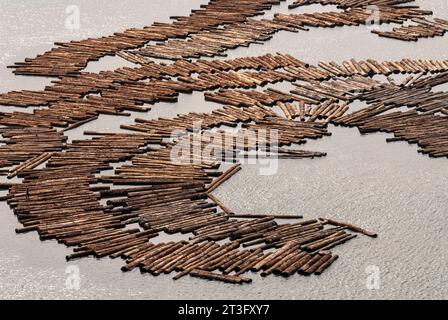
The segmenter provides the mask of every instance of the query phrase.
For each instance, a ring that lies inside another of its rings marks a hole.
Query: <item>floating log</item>
[[[359,227],[346,223],[330,219],[318,218],[328,223],[336,226],[345,227],[352,231],[361,233],[368,236],[373,237],[377,237],[377,233],[363,229]]]
[[[197,269],[193,269],[189,274],[194,277],[198,277],[207,279],[212,280],[223,281],[223,282],[236,284],[251,283],[252,279],[244,277],[239,276],[227,275],[220,274],[202,270]]]

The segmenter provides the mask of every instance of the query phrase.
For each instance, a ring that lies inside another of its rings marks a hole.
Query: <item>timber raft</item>
[[[22,225],[16,233],[37,232],[42,240],[53,239],[74,249],[67,260],[93,256],[125,259],[122,271],[140,270],[155,275],[175,273],[174,280],[188,275],[235,284],[251,283],[248,272],[258,272],[262,276],[320,275],[339,258],[331,250],[360,235],[375,238],[377,233],[330,217],[303,217],[301,212],[286,214],[236,213],[212,193],[242,169],[241,162],[246,158],[309,159],[331,156],[326,153],[297,148],[311,139],[324,139],[330,135],[329,124],[357,128],[362,135],[380,131],[394,134],[386,142],[404,141],[417,144],[419,152],[430,157],[448,157],[448,92],[434,89],[448,82],[448,60],[404,59],[397,61],[378,61],[373,59],[320,62],[314,65],[282,52],[232,59],[204,59],[224,56],[227,50],[269,40],[277,31],[302,32],[321,27],[357,26],[367,23],[366,5],[377,5],[381,13],[380,24],[397,23],[403,25],[390,31],[373,32],[392,39],[415,41],[423,37],[444,36],[448,26],[447,21],[438,18],[428,19],[432,12],[408,4],[414,0],[298,0],[289,6],[290,10],[312,4],[337,5],[338,11],[308,14],[275,14],[271,20],[255,18],[283,1],[277,0],[213,0],[185,17],[173,17],[173,23],[157,23],[141,29],[131,29],[106,37],[57,44],[52,50],[14,65],[14,73],[20,75],[54,76],[52,84],[39,91],[23,90],[0,94],[0,104],[24,108],[34,107],[33,111],[0,112],[0,175],[20,182],[0,183],[0,190],[7,192],[0,199],[7,202]],[[193,112],[170,118],[146,119],[151,104],[177,101],[179,95],[203,91],[204,99],[217,105],[213,111],[206,113]],[[118,132],[84,131],[85,139],[68,141],[68,131],[96,120],[100,115],[129,116],[132,110],[143,114]],[[97,73],[82,71],[90,61],[97,60],[106,55],[116,55],[136,65]],[[268,136],[248,139],[250,132],[277,131],[276,147]],[[156,240],[162,234],[184,234],[185,240],[162,242]],[[179,161],[173,161],[172,155],[179,146],[188,146],[188,154]],[[291,91],[277,90],[274,85],[280,82],[293,84]],[[354,101],[362,101],[367,105],[356,111],[351,110]],[[169,63],[155,62],[152,58],[173,60]],[[194,127],[200,121],[200,131]]]

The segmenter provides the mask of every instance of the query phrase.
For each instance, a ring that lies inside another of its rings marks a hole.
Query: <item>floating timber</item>
[[[106,37],[57,44],[56,48],[13,66],[15,74],[57,77],[42,90],[22,90],[0,94],[0,104],[24,108],[13,112],[0,111],[0,175],[19,180],[0,184],[1,201],[6,201],[20,222],[17,233],[37,232],[41,240],[53,239],[72,248],[67,260],[92,256],[124,259],[123,271],[139,270],[153,275],[170,274],[176,279],[189,275],[215,281],[237,284],[251,283],[248,272],[258,272],[260,276],[320,275],[340,257],[332,249],[360,236],[377,237],[377,233],[331,217],[313,218],[298,212],[275,214],[234,212],[213,193],[241,173],[245,159],[273,158],[278,160],[313,161],[332,154],[297,148],[311,139],[324,139],[332,134],[329,125],[356,127],[360,133],[385,132],[391,134],[386,142],[405,141],[418,144],[420,153],[434,157],[448,157],[448,92],[434,88],[448,82],[448,60],[423,59],[322,61],[314,65],[282,52],[231,59],[209,59],[224,56],[229,49],[267,41],[278,31],[303,32],[318,28],[365,25],[370,15],[363,0],[301,0],[291,3],[290,9],[315,3],[336,5],[339,11],[302,14],[292,12],[276,14],[270,19],[255,18],[283,1],[279,0],[213,0],[185,17],[172,17],[172,22],[131,29]],[[448,26],[445,20],[427,17],[433,13],[408,4],[414,0],[373,0],[367,2],[381,9],[381,23],[397,23],[401,25],[389,32],[373,32],[402,40],[417,40],[423,37],[444,36]],[[145,117],[151,104],[177,101],[179,95],[200,92],[215,108],[210,112],[194,112],[156,119]],[[131,111],[142,113],[133,122],[122,124],[119,132],[84,131],[83,139],[68,141],[69,131],[95,121],[100,115],[129,116]],[[106,55],[115,55],[136,65],[97,73],[83,71],[87,64]],[[160,242],[158,236],[180,234],[184,240]],[[290,83],[290,90],[278,89],[276,83]],[[355,100],[366,105],[354,110]],[[174,60],[169,62],[154,62],[152,58]],[[395,79],[396,74],[403,75],[403,80]]]

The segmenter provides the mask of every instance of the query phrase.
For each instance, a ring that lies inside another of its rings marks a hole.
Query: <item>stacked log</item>
[[[395,73],[433,73],[444,72],[448,70],[448,61],[444,60],[431,60],[427,59],[425,60],[421,59],[417,60],[409,59],[403,59],[399,61],[382,61],[382,62],[372,59],[357,61],[354,59],[350,59],[338,64],[334,61],[327,63],[319,61],[318,66],[325,70],[333,76],[345,76],[343,77],[358,75],[362,75],[363,77],[378,74],[389,75]]]
[[[249,90],[245,91],[241,90],[219,90],[218,92],[208,93],[208,92],[204,94],[206,100],[212,102],[240,107],[249,107],[255,105],[273,106],[279,102],[304,102],[310,104],[316,104],[321,101],[309,97],[299,96],[293,92],[289,93],[270,88],[263,91],[253,90]]]
[[[263,251],[272,248],[282,248],[288,241],[297,240],[301,250],[307,250],[311,263],[298,269],[301,273],[311,274],[330,259],[324,259],[319,249],[345,242],[349,236],[342,232],[343,226],[321,231],[324,222],[307,222],[296,225],[278,225],[271,216],[256,218],[240,222],[230,215],[217,212],[215,203],[208,202],[210,192],[233,174],[238,165],[225,172],[218,171],[218,164],[211,158],[198,162],[172,163],[171,150],[175,145],[162,142],[164,134],[151,128],[145,134],[107,134],[85,132],[97,136],[90,140],[75,140],[67,146],[66,152],[55,152],[43,169],[34,169],[24,172],[24,182],[19,185],[11,185],[7,200],[23,225],[17,232],[38,231],[42,240],[55,239],[67,245],[76,246],[67,259],[74,259],[91,255],[131,258],[124,270],[138,266],[144,271],[159,274],[163,272],[180,271],[175,279],[191,273],[195,276],[235,283],[250,282],[240,275],[250,270],[262,261],[267,261]],[[300,139],[323,136],[326,132],[323,124],[297,122],[276,116],[263,107],[253,106],[243,109],[228,107],[224,109],[235,123],[254,118],[256,122],[247,126],[260,126],[287,127],[291,135]],[[194,233],[195,237],[188,242],[173,242],[160,247],[149,242],[151,238],[156,237],[160,232],[171,233]],[[131,158],[131,164],[116,169],[114,175],[97,178],[92,174],[111,168],[110,162],[123,161]],[[282,262],[278,267],[270,259],[264,272],[281,272],[287,264]],[[259,239],[265,244],[254,251],[237,248],[242,244],[254,245],[253,241]],[[118,189],[110,189],[105,185],[91,186],[98,183],[108,184],[139,185]],[[208,122],[211,127],[223,114],[219,111],[212,114],[216,119]],[[100,198],[111,198],[105,206],[99,203]],[[136,223],[145,230],[124,227]],[[229,244],[217,245],[217,240],[229,240]],[[31,164],[46,158],[40,155]],[[151,122],[156,125],[158,121],[165,123],[165,118]],[[221,270],[225,275],[215,274],[214,270]],[[149,144],[161,146],[155,150]],[[182,128],[187,129],[185,121]],[[240,274],[227,275],[232,272]]]
[[[305,115],[310,117],[307,121],[313,122],[319,119],[324,119],[326,124],[335,119],[341,118],[350,107],[345,103],[340,104],[336,103],[335,104],[332,100],[328,100],[322,104],[315,107],[309,110]]]
[[[16,230],[17,232],[38,231],[42,239],[56,239],[62,242],[68,241],[72,244],[82,245],[84,235],[89,238],[100,232],[107,239],[109,232],[114,232],[124,226],[135,218],[131,215],[113,212],[109,212],[98,202],[102,195],[98,192],[90,189],[90,184],[96,183],[97,179],[93,175],[101,170],[110,169],[108,162],[124,160],[136,153],[142,152],[138,149],[147,143],[161,141],[148,136],[116,134],[118,135],[107,135],[90,140],[76,141],[69,145],[66,152],[55,152],[43,169],[35,169],[23,173],[25,177],[22,183],[11,187],[7,201],[24,227]],[[101,246],[101,250],[96,251],[89,247],[84,251],[101,255],[102,250],[113,248]],[[149,234],[145,233],[137,240],[148,239]],[[72,237],[80,237],[78,241],[74,241]],[[121,247],[123,243],[115,245]],[[107,153],[103,152],[107,148]]]
[[[154,63],[150,61],[139,67],[131,68],[127,67],[119,68],[113,71],[102,71],[98,74],[86,72],[81,73],[76,76],[66,77],[53,81],[52,86],[46,86],[43,91],[32,91],[28,90],[14,91],[0,95],[0,104],[17,106],[21,107],[50,105],[62,99],[70,101],[77,98],[81,98],[91,93],[99,93],[106,89],[113,89],[115,85],[148,79],[155,80],[169,80],[169,77],[177,77],[181,81],[186,82],[195,87],[199,86],[199,90],[206,90],[223,76],[229,77],[228,81],[241,76],[233,73],[229,75],[228,71],[238,71],[242,69],[261,69],[268,74],[272,71],[279,68],[291,66],[306,71],[306,68],[318,69],[286,54],[278,53],[274,55],[268,54],[257,57],[249,57],[224,60],[200,60],[193,62],[186,60],[180,60],[171,65]],[[289,73],[272,74],[276,77],[270,81],[268,76],[264,77],[258,73],[249,73],[244,77],[252,77],[251,83],[262,83],[278,80],[280,75],[289,81],[293,80],[294,76]],[[202,78],[198,79],[190,76],[194,73],[205,74]],[[213,82],[200,80],[208,77],[213,77]],[[219,76],[215,75],[215,71],[221,71]],[[320,76],[326,76],[320,69]],[[231,85],[242,86],[239,82]]]
[[[227,220],[221,213],[217,213],[216,204],[207,203],[206,184],[210,184],[215,176],[219,176],[221,172],[214,170],[217,166],[211,159],[207,162],[203,160],[199,162],[174,163],[171,157],[171,151],[167,148],[153,152],[149,155],[134,157],[131,165],[127,165],[117,169],[114,176],[104,176],[99,179],[105,183],[132,185],[148,185],[153,187],[126,189],[125,198],[114,199],[107,202],[109,206],[113,207],[112,212],[134,212],[140,224],[143,228],[157,232],[163,231],[169,234],[176,233],[187,233],[201,227]]]
[[[308,1],[299,1],[291,5],[290,8],[311,3],[336,4],[345,11],[295,15],[291,14],[276,14],[273,20],[248,19],[279,4],[282,0],[267,1],[247,0],[243,2],[217,0],[205,5],[199,10],[193,10],[189,17],[174,17],[174,23],[155,23],[151,26],[140,29],[130,29],[112,36],[65,43],[56,43],[57,47],[33,59],[28,59],[12,66],[16,74],[51,76],[77,76],[89,61],[97,60],[106,55],[117,55],[134,63],[146,65],[150,62],[141,55],[145,55],[159,58],[180,59],[188,57],[195,58],[206,56],[224,55],[224,51],[228,49],[268,40],[276,32],[283,30],[294,32],[301,30],[308,30],[307,27],[329,27],[366,24],[370,14],[366,9],[366,5],[378,5],[381,11],[380,23],[402,23],[409,19],[413,20],[418,26],[400,28],[392,32],[381,32],[379,34],[392,36],[398,34],[407,39],[411,37],[442,35],[446,31],[447,23],[442,19],[427,20],[421,17],[433,13],[430,11],[418,9],[418,6],[398,6],[411,0],[373,0],[368,3],[361,1],[328,1],[324,0]],[[141,49],[137,52],[128,50],[136,49],[151,41],[164,41]],[[51,95],[41,96],[41,99],[51,99]],[[20,95],[27,97],[26,93],[17,93],[16,98]],[[186,40],[171,40],[185,37],[190,37]],[[33,104],[38,101],[33,99]]]
[[[178,60],[188,58],[199,58],[203,56],[209,57],[220,56],[225,56],[224,51],[241,46],[248,46],[253,43],[258,43],[269,40],[273,34],[281,30],[296,32],[300,30],[308,30],[307,27],[332,27],[348,25],[355,26],[366,24],[369,19],[370,13],[364,9],[354,6],[349,9],[342,12],[333,12],[305,14],[275,14],[274,18],[270,20],[264,19],[260,20],[252,19],[243,22],[227,25],[220,29],[201,31],[185,40],[171,40],[146,47],[138,50],[138,54],[149,57],[164,59]],[[413,18],[419,18],[424,15],[433,14],[430,11],[384,4],[381,4],[381,18],[380,23],[386,23],[395,22],[402,23],[408,19]]]
[[[23,167],[18,167],[10,170],[9,174],[15,173],[9,177],[11,177],[23,170],[30,163],[24,164],[25,161],[31,161],[31,159],[56,151],[61,151],[65,146],[65,142],[67,138],[53,129],[38,127],[27,127],[23,128],[19,127],[12,127],[10,128],[0,128],[0,133],[3,137],[2,141],[5,145],[0,146],[0,167],[8,167],[22,163]]]
[[[410,143],[417,143],[421,148],[417,151],[423,154],[427,154],[431,157],[448,157],[448,142],[446,138],[448,131],[448,119],[446,116],[434,115],[433,113],[421,114],[414,110],[406,112],[401,111],[370,117],[357,124],[361,133],[380,131],[394,134],[394,138],[387,139],[388,142],[399,141],[407,141]]]
[[[93,38],[65,43],[55,43],[57,47],[34,58],[27,58],[24,62],[16,63],[13,67],[16,74],[26,75],[55,76],[71,75],[76,74],[85,67],[91,61],[97,60],[106,55],[112,55],[120,51],[134,49],[142,46],[151,41],[165,41],[171,38],[181,38],[204,30],[212,30],[222,25],[243,22],[249,17],[261,14],[264,10],[268,10],[274,5],[280,4],[281,0],[215,0],[197,10],[193,10],[189,17],[172,17],[175,21],[171,23],[160,23],[156,22],[152,25],[138,29],[134,28],[107,37]]]
[[[10,105],[25,106],[33,101],[33,105],[44,103],[48,104],[48,108],[36,109],[32,113],[16,112],[1,114],[1,124],[28,126],[37,124],[41,126],[59,126],[66,127],[92,119],[99,114],[128,115],[123,110],[146,111],[150,108],[142,106],[143,103],[154,103],[158,101],[176,101],[179,92],[187,92],[209,90],[222,87],[226,88],[249,87],[282,81],[293,81],[299,79],[310,81],[327,79],[332,72],[332,78],[342,74],[351,77],[346,79],[333,79],[305,86],[306,92],[302,88],[300,92],[296,89],[296,94],[281,100],[292,101],[299,97],[307,103],[316,104],[320,100],[335,96],[350,100],[356,99],[359,93],[381,85],[378,81],[363,76],[358,70],[362,70],[369,75],[376,73],[389,74],[395,72],[417,73],[448,71],[448,65],[445,61],[404,59],[398,62],[356,61],[345,62],[340,66],[332,62],[332,70],[322,63],[318,64],[325,69],[325,73],[319,73],[317,68],[306,64],[289,56],[280,54],[270,57],[266,55],[259,58],[256,63],[249,64],[249,60],[227,60],[227,67],[233,70],[249,67],[274,69],[282,66],[287,69],[287,73],[276,71],[270,77],[269,72],[229,73],[223,71],[217,74],[215,70],[225,67],[214,63],[207,64],[211,69],[206,74],[202,67],[193,67],[184,72],[200,71],[205,75],[197,78],[181,76],[178,81],[165,81],[153,80],[148,83],[129,83],[129,81],[142,80],[145,76],[147,67],[137,71],[138,77],[132,74],[124,76],[109,73],[100,77],[90,77],[86,85],[76,86],[76,80],[64,80],[52,87],[47,87],[44,91],[26,92],[29,98],[22,100],[22,95],[12,92],[0,96],[1,103]],[[102,92],[102,97],[88,95],[86,100],[81,96],[98,90]],[[208,99],[221,102],[225,99],[215,99],[215,95],[207,95]],[[106,80],[110,75],[111,79],[95,86],[96,80],[101,79]],[[48,97],[47,93],[57,92],[59,96]],[[268,105],[274,102],[270,99],[262,102]],[[241,103],[232,99],[231,104],[241,105]],[[253,99],[243,105],[254,103]],[[131,93],[134,98],[128,98]],[[121,84],[112,84],[117,81]]]
[[[136,124],[130,125],[122,125],[121,128],[134,131],[148,133],[157,134],[163,137],[175,137],[174,133],[184,133],[194,130],[196,124],[200,123],[201,129],[205,130],[224,125],[234,127],[240,122],[258,121],[268,116],[277,116],[274,112],[262,106],[252,105],[246,108],[237,108],[230,105],[215,110],[210,113],[190,113],[178,116],[170,119],[162,118],[154,120],[149,120],[138,118],[135,119]]]
[[[275,251],[266,253],[259,249],[251,250],[239,249],[238,243],[232,241],[226,244],[221,245],[214,241],[210,241],[202,243],[188,242],[174,242],[155,244],[148,244],[125,255],[127,262],[122,271],[129,271],[138,267],[143,272],[148,272],[154,275],[167,274],[175,271],[179,272],[173,279],[178,279],[188,274],[207,279],[239,284],[253,282],[250,278],[241,277],[241,274],[251,271],[262,271],[261,276],[267,276],[271,274],[280,275],[287,277],[297,273],[305,275],[315,274],[319,275],[333,263],[338,257],[330,252],[323,250],[313,253],[300,249],[300,244],[294,240],[289,240]]]
[[[372,32],[382,37],[397,39],[405,41],[417,41],[421,38],[426,38],[430,37],[443,36],[448,29],[448,21],[446,20],[436,18],[433,22],[423,18],[414,18],[410,19],[416,24],[407,26],[402,26],[397,28],[393,28],[392,31],[384,31],[372,30]]]
[[[43,152],[43,153],[33,158],[27,160],[23,162],[23,163],[12,169],[11,168],[7,177],[9,178],[9,179],[14,177],[21,173],[20,172],[33,169],[50,159],[52,155],[52,153],[47,152]]]
[[[370,5],[393,6],[402,4],[415,1],[413,0],[356,0],[296,0],[288,6],[291,9],[302,6],[307,5],[315,4],[328,5],[335,5],[339,8],[345,9],[348,8],[364,7]]]
[[[331,133],[326,130],[326,123],[310,122],[301,122],[278,117],[266,117],[265,119],[257,121],[256,123],[250,124],[243,124],[243,127],[254,132],[268,132],[271,130],[277,130],[277,142],[279,146],[286,145],[290,145],[294,143],[299,144],[305,143],[307,139],[316,139],[331,135]]]
[[[168,81],[152,80],[148,83],[144,82],[129,81],[136,79],[143,79],[146,73],[146,67],[137,76],[133,75],[122,78],[111,75],[112,79],[97,88],[91,83],[98,77],[90,77],[86,85],[79,86],[80,89],[73,89],[72,83],[64,80],[59,83],[54,87],[50,87],[43,91],[35,92],[37,99],[43,99],[48,91],[58,91],[60,100],[53,101],[54,97],[46,101],[50,106],[34,110],[33,113],[17,112],[3,114],[0,121],[4,125],[14,125],[27,126],[36,125],[49,127],[54,126],[73,128],[93,119],[100,114],[119,115],[130,115],[123,110],[140,111],[146,111],[150,108],[141,105],[145,103],[154,103],[160,101],[175,102],[179,92],[189,93],[195,90],[210,90],[217,87],[249,87],[282,81],[294,81],[297,76],[273,70],[280,66],[293,65],[312,70],[312,66],[307,68],[306,64],[287,55],[279,54],[276,56],[266,55],[258,58],[256,65],[245,60],[239,60],[236,64],[228,63],[235,69],[250,66],[271,68],[271,71],[263,71],[256,73],[233,73],[221,72],[215,73],[209,72],[207,76],[202,72],[204,78],[180,77],[181,81],[166,80]],[[21,100],[16,100],[16,95],[5,94],[2,99],[6,104],[23,106]],[[96,90],[101,90],[101,96],[89,95],[82,97],[85,93],[90,93]],[[192,68],[189,72],[200,69]],[[80,97],[72,97],[75,93]],[[119,84],[114,83],[119,79]]]
[[[275,133],[269,131],[263,127],[252,126],[250,129],[243,128],[236,131],[227,131],[221,130],[214,132],[204,132],[201,134],[193,134],[182,138],[176,142],[187,150],[196,150],[198,157],[182,157],[190,161],[204,161],[211,157],[226,162],[238,162],[239,159],[254,158],[289,159],[295,159],[321,157],[327,153],[280,147],[284,145],[289,145],[295,142],[305,143],[304,137],[318,138],[322,136],[318,136],[305,135],[311,132],[303,132],[303,136],[298,137],[295,135],[288,134],[283,131]],[[241,168],[236,165],[232,169],[229,178]],[[268,118],[269,123],[273,123],[278,118]],[[214,189],[221,183],[216,183],[208,188]],[[296,133],[300,132],[301,128],[296,128]],[[253,129],[262,131],[254,131]]]

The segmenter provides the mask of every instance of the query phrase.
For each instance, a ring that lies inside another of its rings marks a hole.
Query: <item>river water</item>
[[[244,165],[242,170],[214,193],[235,212],[246,213],[301,214],[306,218],[321,216],[344,220],[376,231],[380,235],[376,240],[361,236],[334,250],[341,258],[320,277],[293,276],[287,279],[274,276],[263,278],[254,273],[252,285],[237,286],[185,277],[174,282],[169,274],[156,277],[136,271],[125,273],[120,271],[123,260],[86,258],[67,263],[64,257],[71,251],[53,241],[41,242],[36,233],[16,235],[14,229],[20,225],[6,204],[0,202],[0,298],[40,298],[207,299],[385,299],[448,298],[448,159],[431,159],[417,153],[417,147],[403,142],[386,144],[386,134],[360,135],[357,129],[330,126],[333,136],[306,143],[302,148],[328,152],[327,158],[308,160],[281,160],[276,175],[260,176],[256,165]],[[169,15],[184,15],[206,1],[156,0],[145,1],[127,0],[125,8],[122,1],[53,0],[23,1],[1,0],[0,31],[0,91],[27,89],[41,89],[50,82],[46,78],[13,76],[6,66],[50,49],[53,42],[105,35],[131,27],[140,27],[156,21],[168,21]],[[317,29],[297,33],[279,32],[267,43],[229,51],[229,57],[256,55],[278,51],[287,52],[305,61],[315,63],[319,61],[374,58],[381,59],[422,58],[448,59],[448,38],[423,39],[414,44],[377,37],[364,28],[343,27],[334,29]],[[207,111],[217,106],[204,101],[202,93],[181,95],[177,104],[159,103],[146,116],[138,113],[139,117],[173,116],[180,112]],[[120,123],[131,123],[133,118],[101,116],[98,120],[70,132],[70,139],[79,138],[86,129],[117,131]],[[79,5],[81,27],[77,32],[64,28],[66,6]],[[445,0],[417,1],[424,9],[432,9],[437,17],[448,18],[448,7]],[[107,58],[88,66],[88,70],[95,71],[115,68],[126,63],[113,58]],[[79,290],[66,287],[68,265],[79,268],[81,279]],[[373,289],[368,285],[370,270],[379,270],[379,286]],[[287,12],[285,3],[274,12]],[[0,106],[4,111],[13,109]]]

